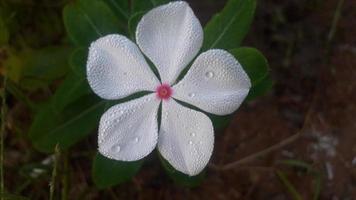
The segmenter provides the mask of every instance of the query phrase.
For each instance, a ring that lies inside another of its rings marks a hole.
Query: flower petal
[[[153,91],[159,83],[159,81],[149,67],[138,47],[135,44],[125,37],[117,34],[112,34],[100,38],[91,44],[88,57],[87,66],[87,78],[91,87],[95,93],[105,99],[117,99],[125,97],[137,92],[146,90]]]
[[[158,132],[157,117],[158,108],[160,103],[156,98],[154,94],[152,94],[124,103],[112,107],[104,113],[100,120],[98,141],[99,151],[101,154],[112,159],[127,161],[139,160],[149,154],[155,147],[157,143]]]
[[[162,156],[176,169],[191,176],[199,174],[206,166],[212,154],[214,143],[214,132],[211,120],[203,113],[190,109],[179,104],[173,100],[163,101],[162,112],[162,118],[159,136],[158,148]]]
[[[200,23],[187,3],[183,1],[176,1],[153,9],[143,16],[136,29],[136,37],[137,43],[143,52],[156,66],[159,72],[163,83],[171,84],[175,81],[179,74],[197,54],[202,45],[203,39],[203,31]]]
[[[251,86],[250,79],[237,60],[228,52],[223,50],[213,49],[205,52],[198,56],[191,68],[182,80],[178,84],[173,87],[173,96],[177,99],[193,105],[207,112],[219,115],[225,115],[230,114],[238,108],[247,95]]]

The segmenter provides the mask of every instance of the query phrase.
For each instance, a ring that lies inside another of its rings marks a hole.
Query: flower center
[[[163,84],[159,86],[158,86],[156,90],[157,97],[160,99],[167,100],[171,97],[172,93],[173,92],[171,87],[167,84]]]

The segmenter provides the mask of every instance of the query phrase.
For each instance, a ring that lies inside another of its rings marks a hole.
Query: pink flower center
[[[163,84],[159,86],[158,86],[156,90],[156,93],[158,98],[163,100],[167,100],[171,97],[172,93],[173,92],[171,87],[167,84]]]

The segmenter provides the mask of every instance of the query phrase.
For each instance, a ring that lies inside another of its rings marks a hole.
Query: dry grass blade
[[[53,200],[54,198],[54,194],[56,183],[57,175],[57,171],[60,155],[60,149],[58,143],[55,148],[55,152],[53,153],[55,153],[54,158],[53,167],[51,181],[49,185],[50,187],[50,191],[49,200]]]

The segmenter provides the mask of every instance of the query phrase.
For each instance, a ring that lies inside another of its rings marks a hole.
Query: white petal
[[[91,44],[88,57],[87,66],[87,77],[90,85],[94,92],[103,98],[108,99],[119,99],[140,91],[153,91],[159,82],[155,75],[149,67],[138,47],[124,36],[113,34],[100,38]]]
[[[161,154],[174,168],[182,172],[191,176],[199,174],[206,166],[212,154],[214,143],[214,132],[211,120],[203,113],[190,109],[179,104],[173,100],[163,101],[162,112],[162,118],[159,136],[158,147]]]
[[[130,161],[138,160],[149,154],[155,147],[157,143],[158,132],[157,117],[158,108],[160,103],[157,99],[154,94],[152,94],[124,103],[111,107],[108,111],[104,113],[100,120],[98,142],[99,148],[99,152],[105,156],[115,160]]]
[[[203,31],[200,23],[187,3],[182,1],[176,1],[153,9],[143,16],[136,29],[136,37],[137,43],[143,52],[155,65],[158,69],[163,83],[171,84],[175,81],[179,74],[195,56],[201,47],[203,40]]]
[[[238,108],[248,94],[251,84],[249,77],[235,58],[229,53],[223,50],[214,49],[205,52],[198,56],[191,68],[182,80],[178,84],[173,87],[173,96],[175,98],[193,105],[207,112],[219,115],[225,115],[230,114]]]

